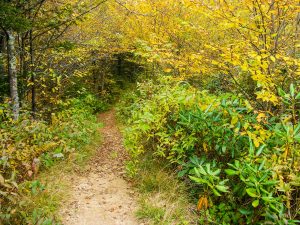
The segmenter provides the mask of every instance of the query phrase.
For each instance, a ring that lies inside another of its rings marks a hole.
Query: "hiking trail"
[[[104,123],[104,127],[100,129],[102,138],[102,142],[96,154],[89,164],[85,173],[81,174],[76,174],[72,179],[72,184],[71,197],[65,205],[61,212],[63,225],[139,225],[134,215],[137,206],[136,199],[136,195],[131,185],[125,179],[125,175],[124,162],[127,157],[123,144],[122,136],[117,126],[114,109],[99,115],[100,121]]]

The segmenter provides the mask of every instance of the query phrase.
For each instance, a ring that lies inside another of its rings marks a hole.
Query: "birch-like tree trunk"
[[[10,94],[12,105],[13,116],[15,120],[17,120],[19,116],[19,99],[18,92],[17,73],[17,62],[15,46],[15,35],[13,31],[7,31],[7,44],[8,64],[8,70],[10,85]]]

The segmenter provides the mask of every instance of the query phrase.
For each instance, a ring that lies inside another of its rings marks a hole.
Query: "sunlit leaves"
[[[241,93],[250,100],[256,98],[261,106],[269,107],[273,105],[278,105],[279,101],[276,90],[285,81],[299,75],[299,60],[295,55],[299,49],[295,23],[299,6],[297,1],[293,0],[287,1],[251,1],[247,0],[226,2],[227,1],[210,1],[192,2],[187,0],[177,1],[166,0],[155,2],[146,0],[137,4],[133,1],[127,1],[123,3],[124,8],[115,6],[114,16],[126,18],[126,23],[122,28],[123,36],[122,40],[126,42],[130,48],[148,64],[155,63],[161,65],[163,71],[182,77],[194,77],[208,83],[214,73],[225,74],[227,79],[233,83],[234,90]]]

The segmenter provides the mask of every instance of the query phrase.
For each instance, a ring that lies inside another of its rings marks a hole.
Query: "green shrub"
[[[31,120],[29,116],[25,114],[17,121],[9,120],[9,112],[0,124],[0,148],[1,152],[0,165],[0,194],[1,198],[0,207],[0,219],[5,223],[20,223],[23,217],[19,202],[19,197],[18,184],[26,180],[30,180],[34,178],[39,170],[52,165],[57,161],[67,158],[69,154],[77,151],[84,146],[90,143],[95,135],[99,125],[96,117],[93,113],[99,110],[99,107],[93,105],[96,101],[93,97],[89,96],[80,100],[74,99],[62,104],[63,111],[51,114],[51,122]]]
[[[140,156],[146,152],[150,152],[156,157],[165,159],[172,163],[175,167],[179,167],[178,175],[183,178],[190,178],[191,187],[193,192],[199,194],[198,209],[203,214],[200,220],[222,224],[295,224],[299,221],[299,203],[300,167],[299,163],[300,125],[297,119],[299,112],[296,107],[300,98],[292,85],[289,95],[280,90],[287,111],[279,116],[275,116],[270,113],[255,110],[247,100],[232,94],[212,95],[205,91],[199,91],[184,82],[175,81],[168,78],[163,78],[157,82],[151,81],[139,84],[137,93],[128,97],[119,110],[120,115],[129,116],[128,127],[125,131],[125,144],[132,157],[127,168],[130,175],[134,176],[138,171],[137,166]]]

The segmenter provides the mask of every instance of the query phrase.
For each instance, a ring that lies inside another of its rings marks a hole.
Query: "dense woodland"
[[[30,208],[21,200],[24,193],[35,191],[40,185],[35,178],[41,170],[46,170],[54,164],[66,159],[94,140],[99,126],[95,115],[117,105],[118,116],[123,125],[124,142],[131,158],[126,164],[128,179],[139,179],[141,168],[145,157],[150,162],[162,161],[170,174],[186,185],[196,216],[191,222],[182,223],[170,222],[165,224],[299,224],[300,218],[300,2],[295,0],[102,0],[0,0],[0,197],[0,224],[59,224],[59,219],[49,218],[47,213]],[[159,224],[160,219],[156,217],[154,224]]]

